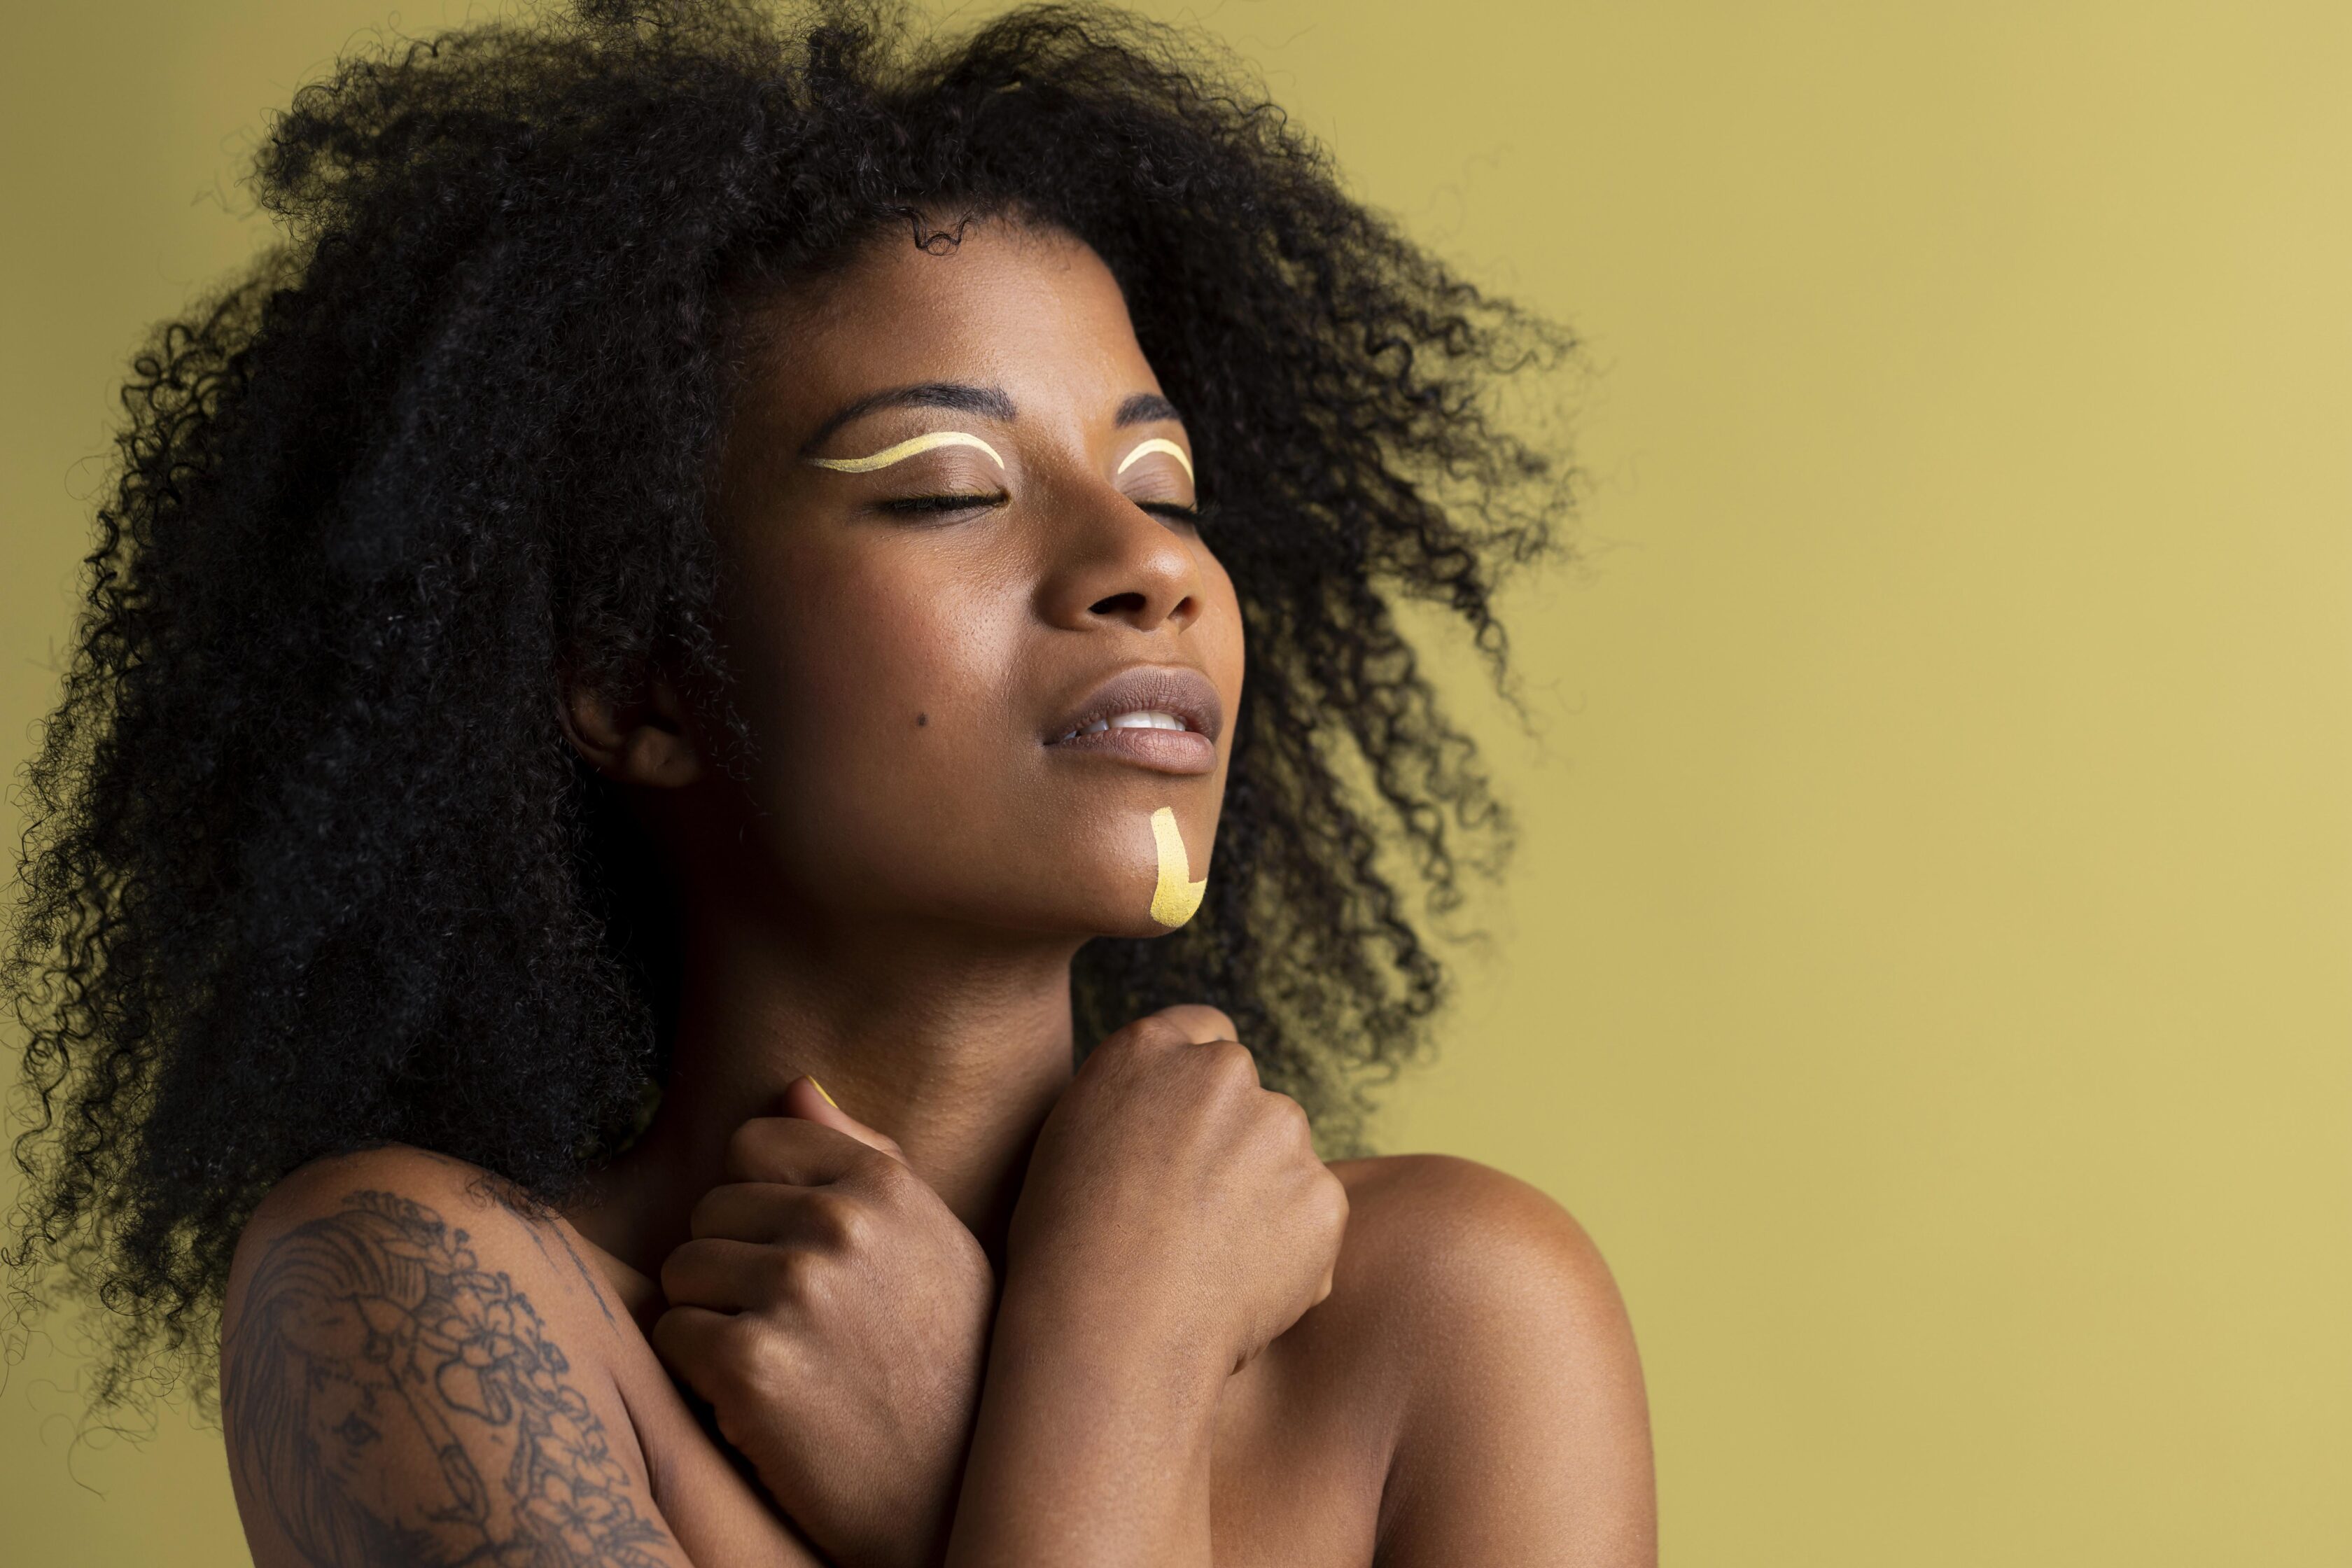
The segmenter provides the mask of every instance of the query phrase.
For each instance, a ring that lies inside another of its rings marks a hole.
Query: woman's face
[[[767,334],[726,443],[719,513],[721,636],[739,682],[732,699],[753,735],[747,854],[728,869],[810,909],[1086,935],[1158,935],[1154,897],[1206,877],[1244,679],[1244,635],[1231,580],[1182,512],[1195,499],[1186,433],[1138,344],[1119,289],[1098,256],[1072,237],[1000,220],[972,224],[957,248],[928,254],[903,237],[877,246],[850,270],[766,310]],[[1168,873],[1154,816],[1165,809],[1189,866]]]

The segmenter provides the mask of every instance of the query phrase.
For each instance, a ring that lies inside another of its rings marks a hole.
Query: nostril
[[[1105,598],[1089,606],[1091,614],[1112,614],[1140,611],[1146,607],[1145,596],[1140,592],[1129,592]]]

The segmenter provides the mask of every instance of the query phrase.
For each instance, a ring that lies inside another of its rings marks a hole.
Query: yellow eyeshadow
[[[1174,457],[1183,468],[1189,479],[1193,477],[1193,468],[1189,458],[1181,447],[1166,437],[1153,437],[1140,443],[1129,453],[1115,470],[1115,474],[1122,474],[1130,467],[1145,456],[1157,452],[1163,452]]]
[[[886,468],[929,450],[950,446],[971,447],[982,451],[1001,468],[1006,467],[1004,460],[995,448],[977,436],[966,432],[950,430],[930,432],[902,441],[863,458],[812,458],[804,459],[814,466],[845,473],[862,474]]]

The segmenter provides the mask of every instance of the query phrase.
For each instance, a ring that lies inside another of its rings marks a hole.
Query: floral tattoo
[[[464,1230],[450,1230],[435,1211],[387,1192],[356,1191],[338,1213],[303,1224],[275,1242],[259,1266],[225,1360],[224,1417],[247,1496],[263,1500],[310,1562],[332,1568],[404,1564],[555,1568],[589,1564],[659,1568],[667,1532],[632,1503],[633,1484],[583,1395],[564,1379],[570,1364],[506,1273],[481,1270]]]

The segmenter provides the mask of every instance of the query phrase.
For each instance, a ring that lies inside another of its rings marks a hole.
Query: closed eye
[[[1193,523],[1201,521],[1202,512],[1198,507],[1166,501],[1136,501],[1139,509],[1151,514]]]
[[[896,514],[928,514],[972,510],[992,509],[1008,503],[1011,499],[1008,492],[961,494],[940,494],[891,499],[876,503],[879,510]]]

